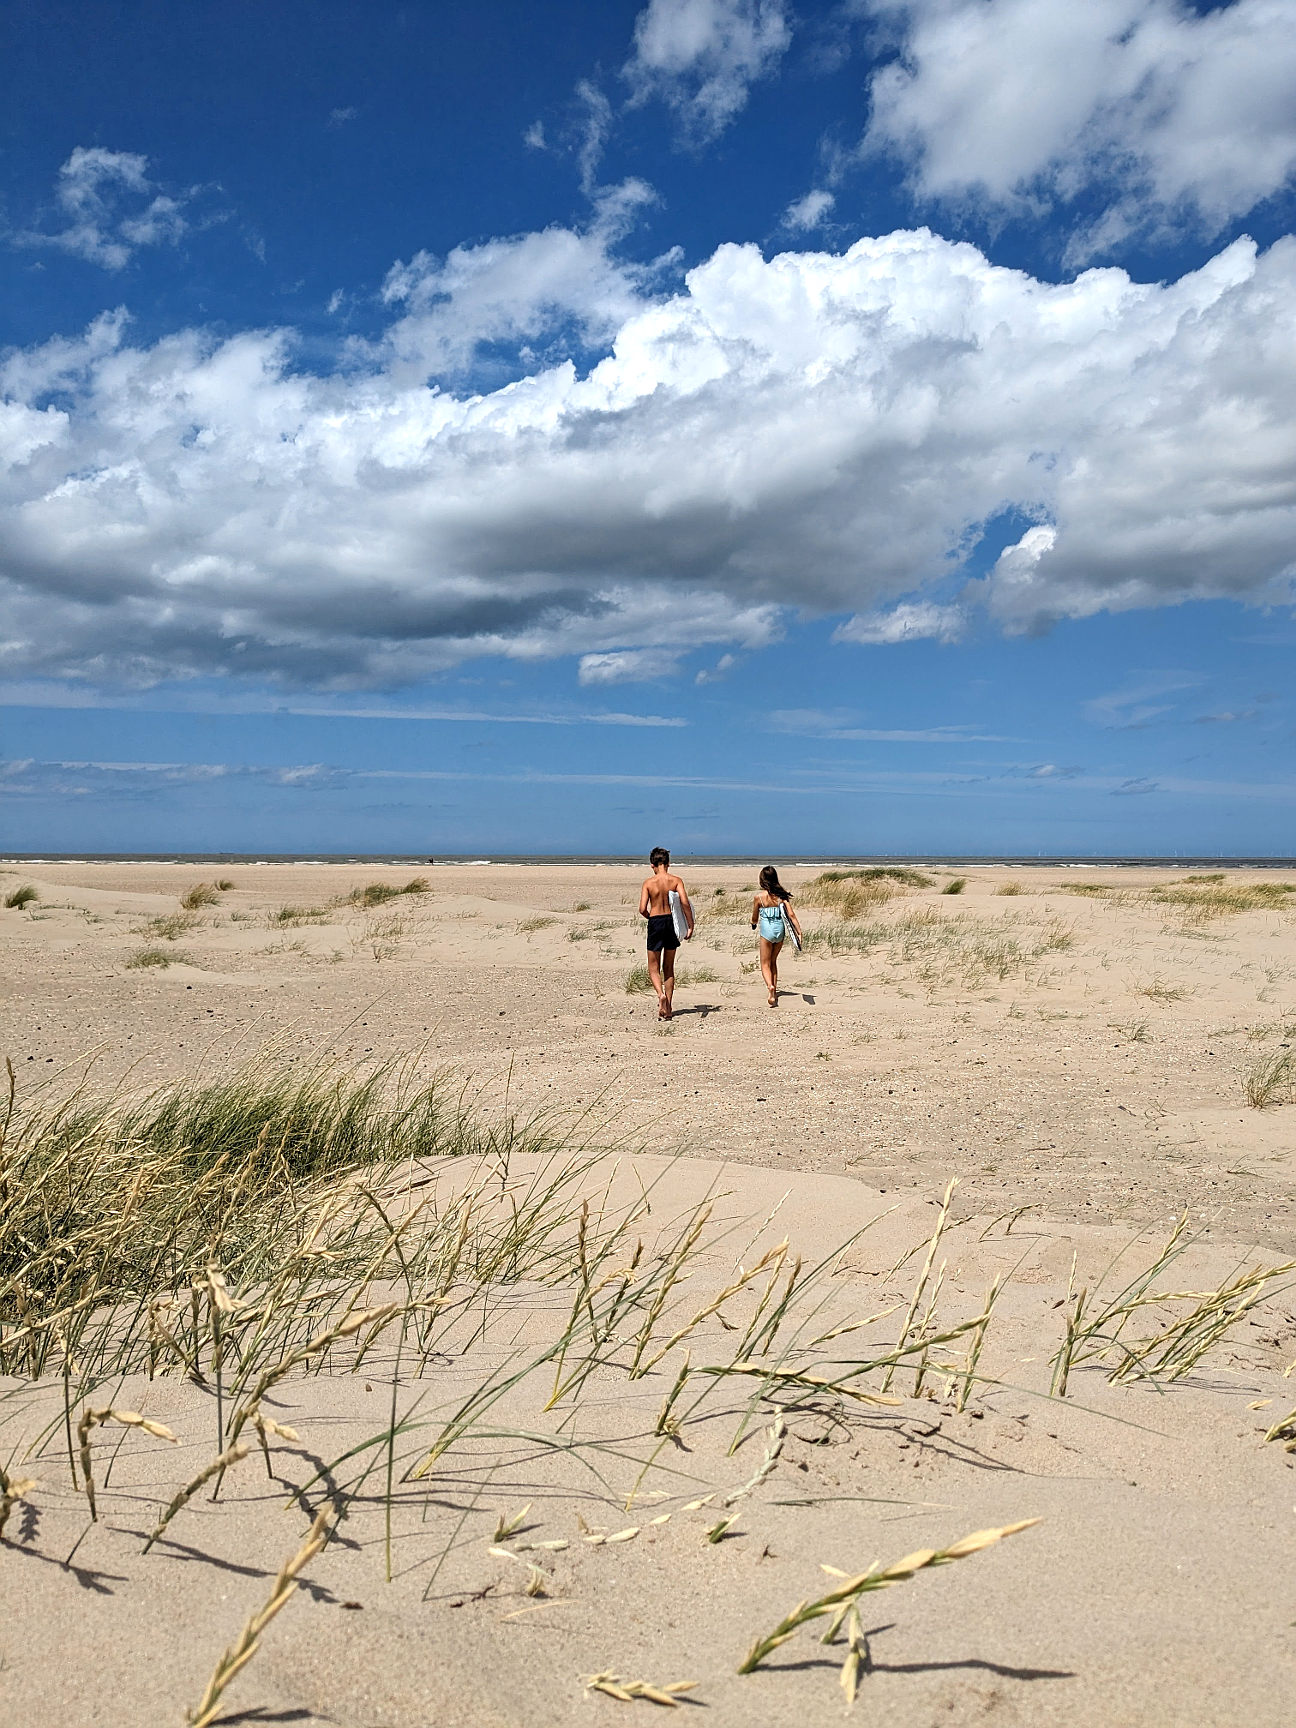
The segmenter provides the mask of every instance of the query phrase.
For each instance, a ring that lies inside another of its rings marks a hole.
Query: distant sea
[[[567,865],[635,867],[645,864],[643,856],[596,854],[550,855],[496,853],[488,855],[453,854],[336,853],[270,854],[168,852],[95,854],[15,853],[0,859],[5,864],[119,863],[207,865],[309,864],[392,865]],[[694,868],[759,865],[775,856],[780,863],[812,868],[879,865],[984,866],[1048,865],[1058,867],[1140,866],[1182,868],[1255,868],[1296,869],[1296,857],[1201,855],[1192,854],[1107,856],[930,854],[840,855],[821,854],[805,859],[787,860],[782,854],[708,855],[680,852],[673,855],[676,866]]]

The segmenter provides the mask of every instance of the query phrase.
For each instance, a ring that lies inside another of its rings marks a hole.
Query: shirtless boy
[[[647,921],[647,943],[649,976],[659,1002],[659,1019],[670,1020],[672,1016],[675,952],[679,945],[670,905],[671,892],[678,894],[687,925],[686,940],[694,933],[694,917],[685,886],[681,878],[669,872],[670,856],[666,849],[657,847],[650,854],[649,861],[654,873],[642,885],[638,911]]]

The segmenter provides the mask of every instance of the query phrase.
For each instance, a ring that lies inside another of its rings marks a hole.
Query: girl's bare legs
[[[777,962],[783,939],[772,943],[761,936],[759,944],[761,972],[769,993],[768,1006],[776,1006],[778,993],[778,973]]]

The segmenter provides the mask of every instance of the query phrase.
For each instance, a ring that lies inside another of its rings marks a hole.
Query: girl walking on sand
[[[759,872],[760,891],[753,900],[751,923],[753,929],[759,932],[759,953],[762,976],[768,989],[768,1007],[776,1007],[778,1002],[778,956],[789,929],[793,932],[798,948],[801,943],[801,927],[791,904],[791,894],[780,884],[775,866],[767,865]]]

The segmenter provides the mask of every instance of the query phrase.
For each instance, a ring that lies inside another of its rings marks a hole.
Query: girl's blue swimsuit
[[[782,941],[786,935],[786,925],[782,902],[775,906],[759,908],[759,933],[762,938],[772,943]]]

